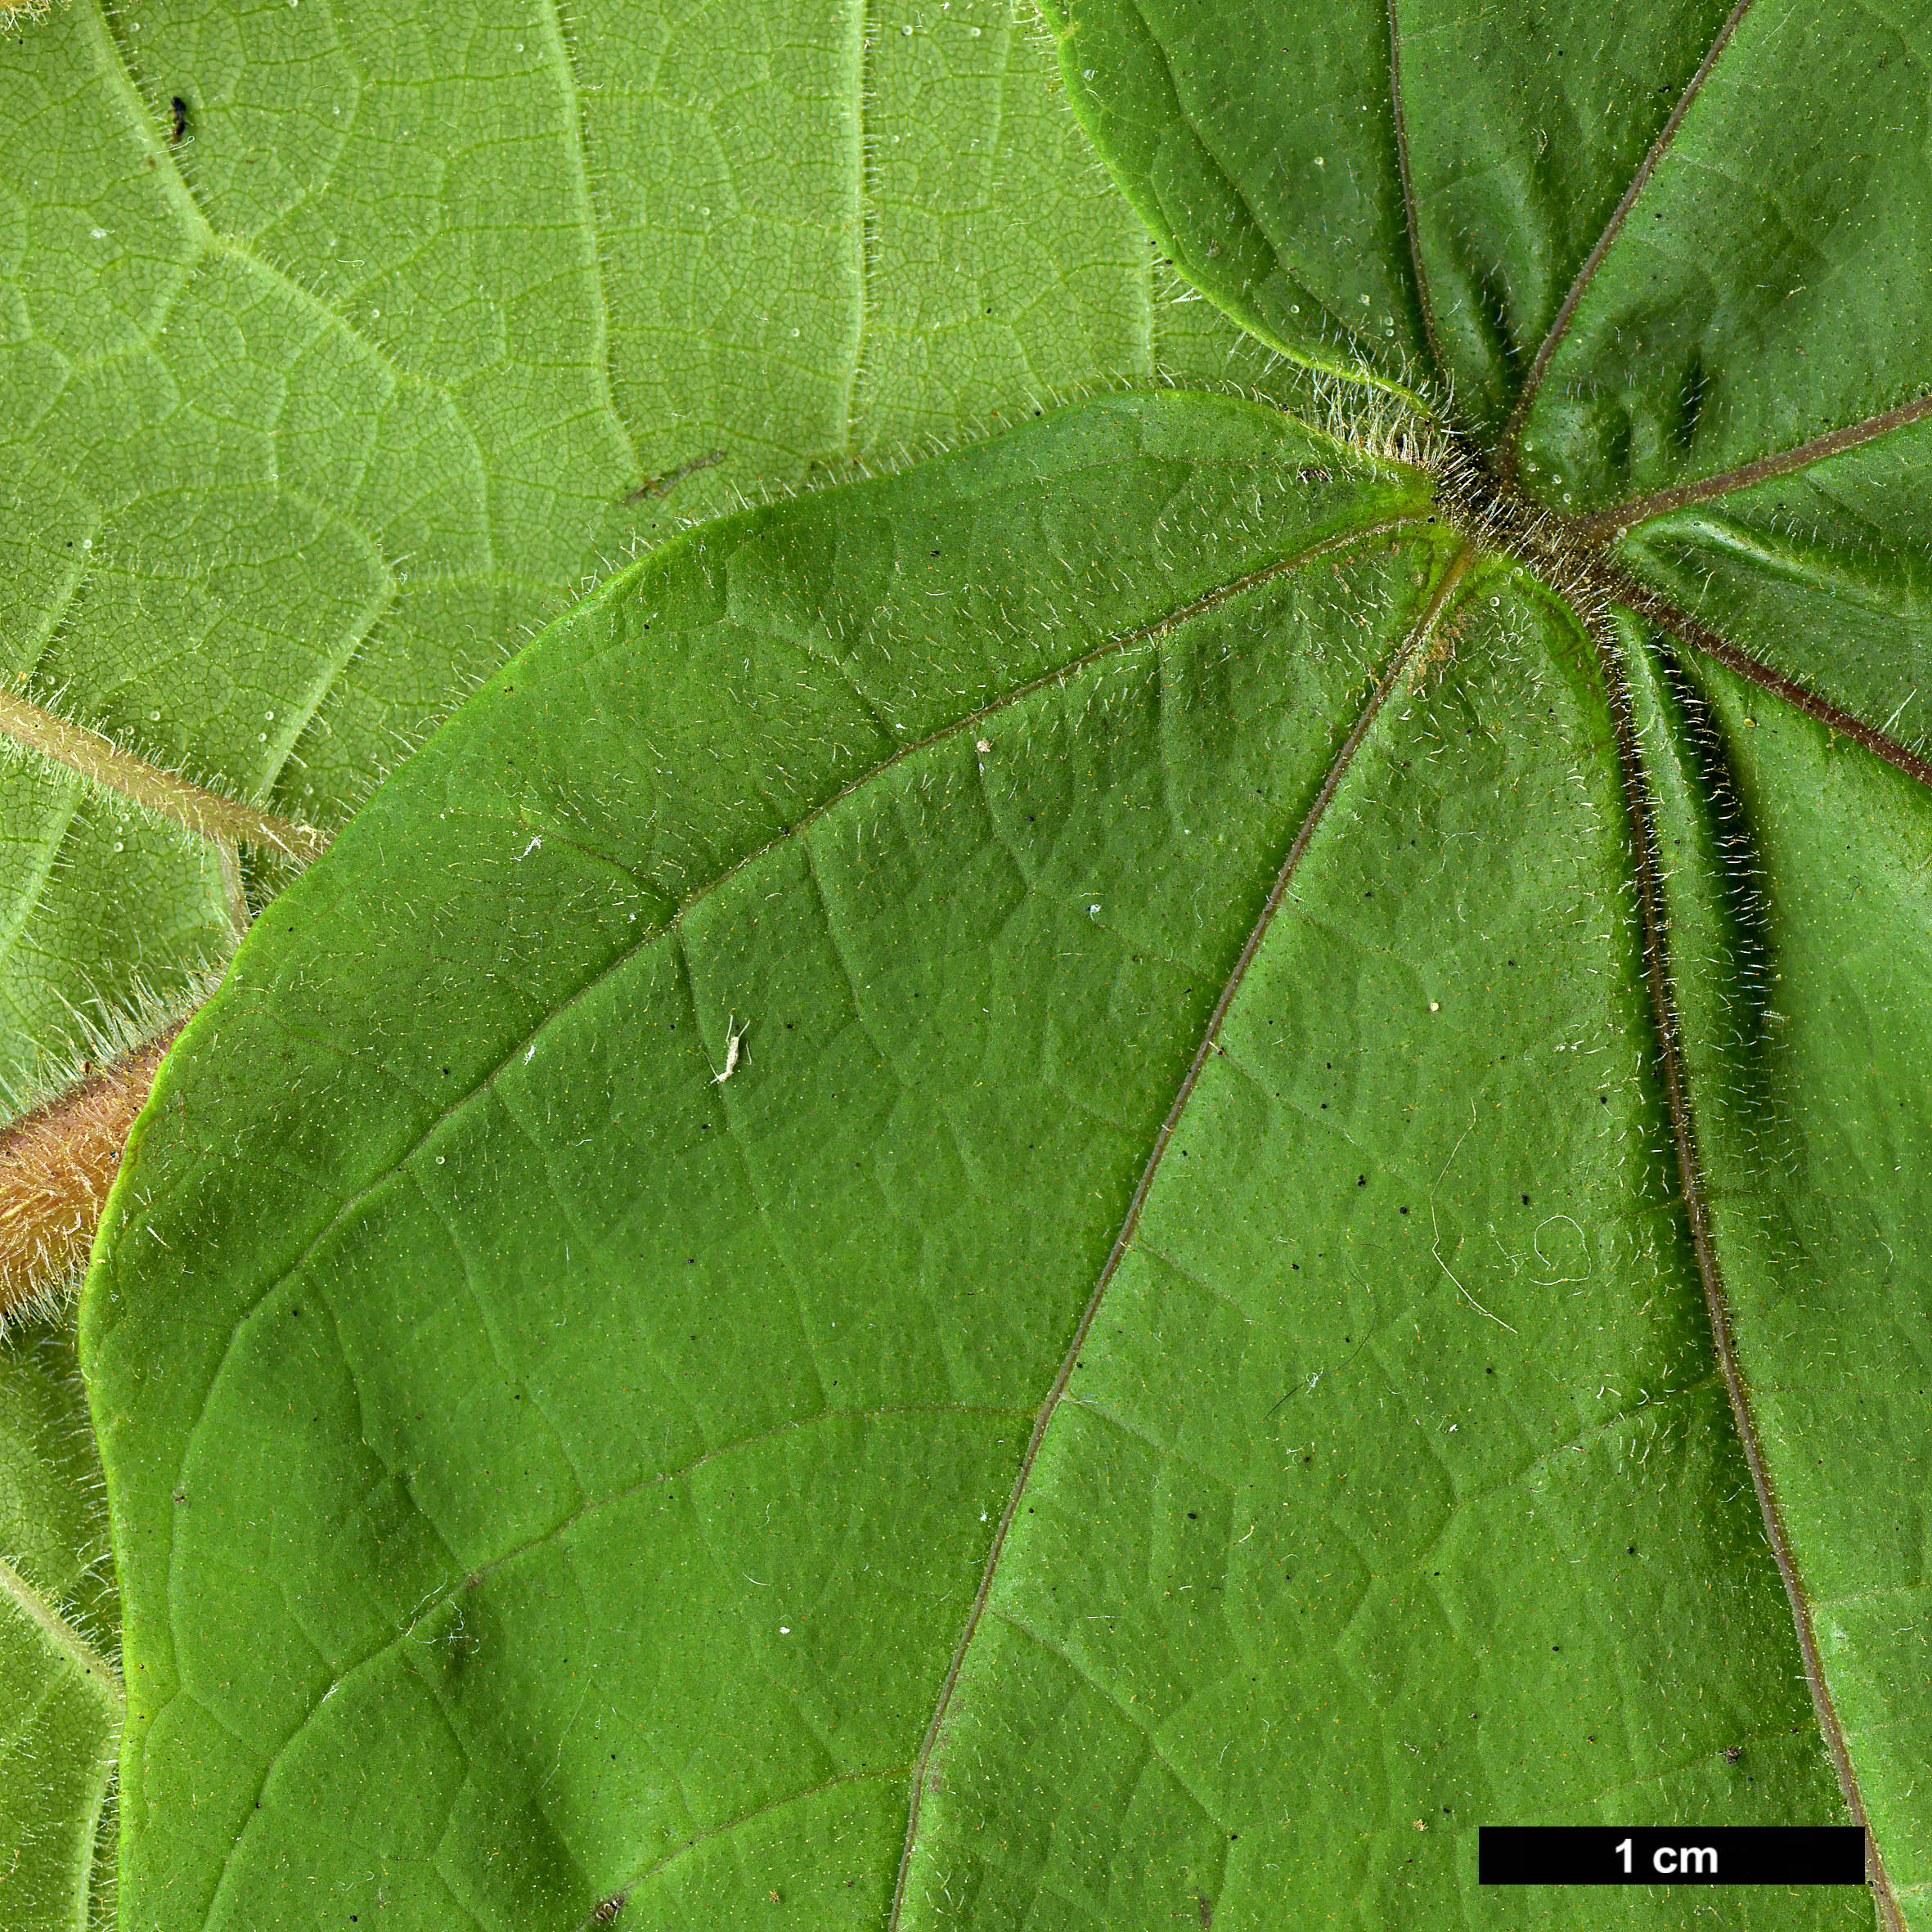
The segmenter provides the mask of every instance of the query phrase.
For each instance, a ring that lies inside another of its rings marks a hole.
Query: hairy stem
[[[319,856],[330,842],[330,834],[319,829],[284,820],[250,806],[224,798],[121,749],[98,734],[70,722],[9,690],[0,689],[0,733],[150,811],[174,820],[204,838],[267,846],[303,863]]]
[[[74,1086],[25,1116],[0,1134],[0,1323],[45,1305],[52,1293],[86,1259],[129,1130],[148,1095],[160,1062],[185,1022],[180,1022],[92,1072]]]

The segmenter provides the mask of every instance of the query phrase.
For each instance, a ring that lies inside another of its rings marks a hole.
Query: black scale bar
[[[1866,1882],[1865,1833],[1857,1826],[1485,1826],[1479,1832],[1479,1881],[1485,1885],[1862,1885]]]

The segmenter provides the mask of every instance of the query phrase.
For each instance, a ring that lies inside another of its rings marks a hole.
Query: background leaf
[[[123,1692],[111,1659],[119,1620],[103,1494],[70,1334],[45,1332],[0,1350],[0,1912],[17,1932],[86,1932],[113,1923],[115,1870],[113,1782]]]
[[[333,828],[474,682],[617,560],[698,517],[1097,380],[1259,369],[1206,305],[1167,300],[1153,252],[1049,89],[1052,53],[995,0],[937,7],[779,3],[714,10],[652,0],[605,0],[579,11],[174,0],[164,6],[79,5],[12,33],[0,181],[1,663],[29,697],[160,766],[290,819]],[[75,1045],[79,1014],[174,989],[233,944],[222,855],[34,760],[9,775],[0,825],[0,1080],[19,1086]],[[258,905],[279,873],[248,880]]]

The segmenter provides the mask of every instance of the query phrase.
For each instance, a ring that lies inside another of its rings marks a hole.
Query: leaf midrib
[[[1039,1409],[915,1763],[905,1835],[886,1932],[898,1932],[931,1763],[958,1682],[988,1606],[992,1585],[1042,1445],[1118,1266],[1133,1246],[1143,1208],[1208,1060],[1217,1049],[1218,1036],[1319,825],[1389,695],[1435,631],[1479,552],[1474,539],[1466,538],[1445,566],[1414,623],[1391,654],[1374,688],[1332,760],[1211,1013],[1203,1034],[1159,1129],[1114,1241]]]
[[[1498,472],[1506,487],[1515,482],[1521,435],[1544,377],[1597,272],[1620,233],[1632,208],[1671,146],[1678,130],[1754,1],[1737,1],[1632,177],[1617,204],[1576,275],[1538,350],[1498,442]],[[1417,268],[1419,278],[1422,270],[1418,254]],[[1438,366],[1446,379],[1447,372],[1438,358]]]
[[[1584,541],[1607,541],[1639,525],[1683,508],[1705,503],[1780,476],[1793,474],[1909,425],[1932,413],[1932,395],[1921,395],[1873,416],[1827,432],[1788,449],[1775,452],[1709,478],[1661,489],[1575,519],[1573,528]]]
[[[34,1588],[14,1563],[0,1557],[0,1596],[10,1600],[34,1624],[49,1647],[59,1654],[88,1684],[117,1724],[125,1707],[124,1686],[115,1667],[90,1644],[74,1624],[61,1615],[44,1595]]]
[[[1650,146],[1573,282],[1538,349],[1494,449],[1479,462],[1462,463],[1462,527],[1486,535],[1493,529],[1530,568],[1548,574],[1567,598],[1579,588],[1635,610],[1678,639],[1932,788],[1932,766],[1888,733],[1740,648],[1631,576],[1612,554],[1612,545],[1652,519],[1693,505],[1710,503],[1777,476],[1790,474],[1910,426],[1932,413],[1932,395],[1925,395],[1705,479],[1673,486],[1581,516],[1562,515],[1518,490],[1520,442],[1545,375],[1598,270],[1754,1],[1737,0]],[[1447,393],[1453,380],[1434,330],[1432,299],[1420,239],[1401,88],[1399,0],[1388,0],[1391,110],[1412,272],[1437,378]]]
[[[1932,394],[1925,394],[1707,478],[1673,485],[1579,516],[1563,516],[1517,492],[1521,437],[1552,362],[1567,335],[1579,308],[1648,183],[1754,3],[1736,0],[1578,271],[1539,346],[1485,468],[1494,472],[1495,496],[1561,528],[1575,545],[1609,561],[1608,547],[1622,537],[1678,510],[1711,502],[1780,476],[1793,474],[1932,416]],[[1797,707],[1930,787],[1932,766],[1878,728],[1726,640],[1713,649],[1718,635],[1645,588],[1642,605],[1631,602],[1632,579],[1598,586],[1739,675]],[[1401,83],[1400,0],[1386,0],[1389,34],[1391,115],[1410,263],[1430,354],[1444,393],[1453,393],[1453,379],[1435,329],[1432,298],[1420,238]]]
[[[330,834],[218,794],[123,749],[106,736],[84,728],[0,686],[0,734],[45,758],[209,842],[241,840],[275,849],[300,863],[317,858],[330,842]]]
[[[1932,763],[1880,727],[1875,726],[1775,666],[1744,650],[1632,573],[1607,538],[1588,533],[1588,519],[1557,517],[1535,500],[1496,486],[1482,468],[1452,445],[1442,456],[1439,486],[1444,513],[1451,523],[1494,554],[1512,559],[1531,582],[1543,584],[1577,609],[1600,609],[1619,604],[1669,632],[1674,637],[1932,789]]]
[[[1736,1349],[1728,1295],[1710,1215],[1669,946],[1669,909],[1664,883],[1668,872],[1658,828],[1658,804],[1644,755],[1622,646],[1600,610],[1587,614],[1557,600],[1595,657],[1602,692],[1611,722],[1620,785],[1626,811],[1645,979],[1686,1227],[1694,1253],[1713,1346],[1767,1536],[1784,1588],[1818,1728],[1853,1822],[1865,1828],[1868,1880],[1887,1932],[1905,1932],[1876,1834],[1869,1827],[1857,1772],[1817,1643],[1813,1609],[1785,1524],[1775,1483],[1757,1427],[1750,1389]]]

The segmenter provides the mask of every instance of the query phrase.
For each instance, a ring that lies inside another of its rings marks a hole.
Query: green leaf
[[[70,1334],[45,1328],[13,1334],[0,1348],[0,1911],[14,1932],[87,1932],[112,1923],[115,1867],[111,1798],[123,1695],[113,1656],[118,1616],[103,1497]]]
[[[825,477],[1098,380],[1260,368],[1233,330],[1165,297],[1152,250],[1045,86],[1052,52],[995,0],[932,9],[764,1],[720,16],[652,0],[598,0],[562,19],[551,7],[234,5],[204,0],[119,8],[91,0],[10,34],[0,194],[0,666],[39,710],[105,734],[133,758],[278,817],[331,829],[474,685],[617,560],[719,509]],[[233,946],[231,924],[275,887],[275,842],[195,816],[205,798],[132,811],[127,768],[94,784],[34,756],[7,775],[0,819],[0,1083],[17,1090],[85,1042],[87,1017],[177,991]],[[25,709],[0,729],[44,751],[54,728]]]
[[[87,1307],[106,1463],[127,1532],[131,1923],[317,1926],[380,1907],[394,1925],[573,1925],[620,1894],[627,1924],[731,1924],[868,1925],[914,1925],[1042,1914],[1139,1926],[1178,1908],[1267,1925],[1283,1899],[1454,1898],[1477,1820],[1615,1804],[1653,1817],[1830,1817],[1835,1803],[1676,1211],[1627,878],[1615,737],[1578,631],[1437,520],[1425,474],[1364,462],[1253,405],[1178,395],[1089,404],[949,460],[714,526],[614,581],[486,688],[261,923],[156,1088]],[[1453,610],[1453,670],[1420,689],[1418,663]]]
[[[1922,1507],[1932,982],[1932,769],[1899,729],[1923,622],[1915,452],[1931,375],[1915,223],[1916,25],[1657,7],[1606,39],[1603,10],[1459,15],[1081,0],[1063,21],[1063,70],[1089,131],[1161,246],[1255,337],[1332,375],[1323,428],[1224,395],[1122,395],[1051,413],[954,454],[704,526],[609,580],[496,675],[261,921],[163,1071],[103,1228],[82,1327],[128,1607],[124,1921],[130,1928],[1042,1927],[1691,1924],[1679,1895],[1478,1891],[1480,1822],[1869,1822],[1873,1889],[1731,1894],[1728,1925],[1914,1924],[1932,1887]],[[1823,294],[1792,289],[1799,235]]]

